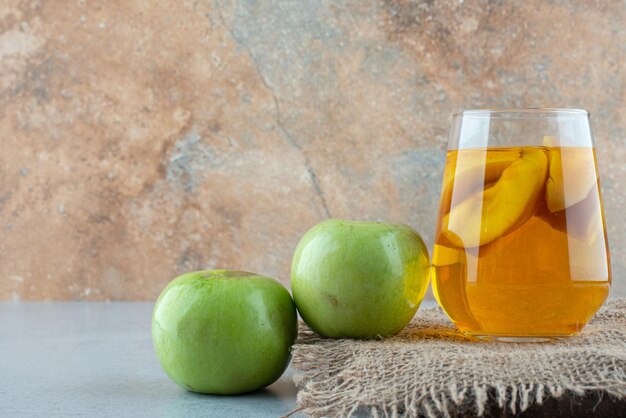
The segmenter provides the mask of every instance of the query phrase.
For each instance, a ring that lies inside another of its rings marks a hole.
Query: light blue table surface
[[[296,388],[292,381],[293,371],[290,367],[279,380],[264,390],[252,394],[228,397],[195,394],[184,390],[172,383],[161,369],[152,347],[150,327],[153,302],[0,302],[0,417],[56,416],[61,417],[86,416],[127,417],[279,417],[296,409]]]

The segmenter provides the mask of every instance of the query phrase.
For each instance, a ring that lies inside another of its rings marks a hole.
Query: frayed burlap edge
[[[356,413],[366,413],[376,417],[429,417],[454,416],[463,411],[482,416],[489,402],[496,402],[499,408],[516,413],[543,402],[547,397],[557,398],[566,393],[582,396],[589,391],[600,391],[618,399],[626,399],[626,299],[616,299],[607,303],[585,329],[582,336],[545,343],[525,344],[489,342],[478,342],[459,333],[449,322],[440,308],[421,309],[412,322],[398,335],[389,339],[372,341],[336,340],[321,338],[303,325],[292,351],[292,364],[296,371],[294,380],[298,388],[298,411],[310,416],[350,416]]]

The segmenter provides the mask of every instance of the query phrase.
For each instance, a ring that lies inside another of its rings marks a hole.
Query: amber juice
[[[538,337],[563,336],[578,333],[599,308],[607,297],[610,284],[610,268],[594,148],[586,147],[529,146],[525,147],[452,150],[448,152],[433,255],[434,291],[439,303],[461,331],[480,336],[512,336]]]

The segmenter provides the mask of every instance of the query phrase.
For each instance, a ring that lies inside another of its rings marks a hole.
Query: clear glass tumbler
[[[433,285],[435,296],[449,317],[462,332],[481,338],[520,341],[532,341],[578,334],[604,302],[609,292],[611,280],[609,255],[594,145],[587,111],[574,109],[495,109],[491,110],[466,110],[454,116],[448,148],[432,262],[434,275]]]

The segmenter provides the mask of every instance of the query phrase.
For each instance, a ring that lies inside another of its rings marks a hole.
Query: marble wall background
[[[303,232],[326,217],[400,221],[414,226],[431,245],[451,113],[466,107],[583,107],[592,111],[605,201],[615,280],[614,294],[626,295],[626,227],[623,216],[626,181],[626,1],[365,1],[75,1],[67,2],[2,0],[0,12],[0,299],[46,299],[137,300],[155,298],[165,283],[179,273],[202,268],[236,268],[270,274],[288,284],[291,253]]]

